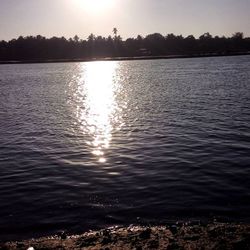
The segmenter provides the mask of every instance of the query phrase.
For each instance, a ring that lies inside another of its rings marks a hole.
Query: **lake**
[[[216,217],[225,220],[250,221],[250,56],[133,61],[112,61],[77,63],[27,64],[0,65],[0,230],[0,240],[12,240],[53,234],[61,230],[67,230],[70,234],[115,225],[144,224],[146,223],[161,224],[179,220],[210,220]]]

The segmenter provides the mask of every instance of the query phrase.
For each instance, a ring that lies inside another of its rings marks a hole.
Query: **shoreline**
[[[185,223],[183,222],[170,225],[152,226],[136,226],[132,225],[128,227],[113,227],[97,231],[91,231],[78,235],[67,235],[64,231],[54,236],[45,237],[36,239],[0,243],[0,249],[31,249],[66,249],[124,249],[181,249],[185,250],[192,249],[250,249],[250,224],[240,223],[226,223],[214,222],[205,224],[197,223]]]
[[[0,64],[28,64],[49,63],[60,63],[77,62],[81,62],[102,61],[121,61],[142,60],[149,60],[170,59],[175,59],[190,58],[194,58],[215,57],[220,57],[237,56],[250,55],[250,52],[236,52],[232,53],[206,53],[202,54],[182,55],[172,55],[152,56],[145,56],[125,57],[110,57],[90,58],[69,59],[57,59],[39,60],[41,59],[35,60],[14,60],[0,61]]]

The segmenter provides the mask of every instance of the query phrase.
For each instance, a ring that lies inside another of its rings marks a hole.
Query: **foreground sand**
[[[204,225],[196,224],[178,223],[173,225],[148,227],[136,226],[132,226],[125,228],[119,228],[115,227],[98,231],[92,231],[80,235],[68,236],[62,232],[56,236],[29,240],[17,242],[9,242],[0,244],[0,249],[23,249],[36,250],[40,249],[44,250],[49,249],[101,249],[105,250],[112,249],[168,249],[166,250],[182,249],[237,249],[241,250],[250,249],[250,224],[246,224],[218,223],[217,222]]]

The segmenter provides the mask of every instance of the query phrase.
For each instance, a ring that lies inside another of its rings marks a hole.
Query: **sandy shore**
[[[187,250],[196,249],[237,249],[241,250],[250,249],[250,224],[244,224],[222,223],[215,222],[204,225],[206,224],[177,223],[173,225],[155,226],[150,227],[136,226],[132,226],[124,228],[116,227],[105,229],[98,231],[92,231],[79,235],[70,236],[63,232],[62,232],[55,236],[47,237],[16,242],[8,242],[0,244],[0,249],[27,249],[31,250],[44,249],[42,250],[51,249],[121,249],[168,249],[166,250],[183,249]]]

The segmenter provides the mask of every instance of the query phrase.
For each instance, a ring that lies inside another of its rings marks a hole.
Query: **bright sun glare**
[[[114,5],[115,0],[76,0],[78,7],[79,7],[85,10],[86,12],[94,14],[94,13],[98,14],[102,12],[104,12],[113,7]]]
[[[95,155],[100,163],[106,163],[105,152],[109,147],[112,137],[112,131],[118,129],[122,125],[120,113],[121,112],[117,104],[116,95],[119,90],[119,85],[116,81],[116,74],[118,66],[118,62],[91,62],[89,63],[81,63],[81,72],[78,84],[78,88],[76,96],[76,100],[80,103],[77,107],[77,118],[81,126],[83,132],[90,136],[91,140],[87,143],[93,148],[92,154]]]

